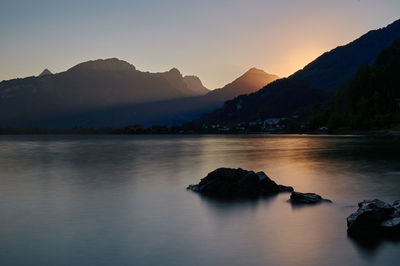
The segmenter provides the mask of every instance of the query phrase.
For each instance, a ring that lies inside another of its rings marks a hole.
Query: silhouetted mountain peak
[[[51,70],[50,72],[47,68],[43,70],[39,76],[40,77],[45,76],[52,75],[52,74]]]
[[[264,70],[253,67],[254,68],[250,68],[246,73],[250,73],[265,74],[269,74],[264,71]]]
[[[259,69],[254,67],[250,69],[237,79],[238,80],[252,78],[259,77],[263,78],[268,77],[268,78],[272,77],[276,79],[280,78],[276,75],[270,74],[261,69]]]
[[[262,70],[255,68],[251,68],[246,72],[232,82],[226,85],[222,88],[211,91],[208,95],[213,95],[211,96],[226,100],[233,98],[242,94],[248,94],[256,91],[279,78],[277,75],[269,74]]]
[[[270,74],[266,72],[263,70],[253,67],[246,72],[238,78],[233,82],[232,83],[245,81],[246,82],[250,82],[254,83],[255,82],[260,83],[262,87],[266,85],[272,81],[273,80],[280,78],[276,75]]]
[[[170,74],[174,76],[182,76],[181,72],[176,68],[175,67],[171,69],[167,72]]]
[[[345,84],[348,80],[352,79],[359,68],[364,65],[370,65],[374,63],[379,53],[385,48],[391,45],[394,40],[400,38],[400,19],[387,26],[377,30],[370,31],[359,38],[345,45],[336,48],[323,54],[300,70],[286,78],[275,81],[254,93],[247,95],[242,95],[230,101],[225,102],[224,107],[216,111],[205,118],[208,122],[215,123],[239,122],[276,117],[280,117],[292,114],[297,111],[307,112],[314,103],[325,101],[339,88]]]
[[[110,71],[135,71],[136,69],[133,65],[125,61],[117,59],[118,58],[110,58],[108,59],[101,59],[84,62],[77,65],[69,69],[68,71],[75,70],[79,70]]]
[[[209,92],[209,90],[205,87],[204,86],[201,81],[197,76],[191,75],[189,76],[184,76],[184,81],[186,84],[189,90],[199,95],[203,95]]]

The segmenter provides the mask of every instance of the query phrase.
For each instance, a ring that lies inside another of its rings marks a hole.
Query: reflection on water
[[[337,136],[254,136],[8,136],[0,136],[0,265],[263,265],[396,265],[399,243],[388,241],[366,245],[354,242],[346,236],[346,216],[355,210],[357,202],[366,199],[378,198],[390,202],[399,199],[400,189],[399,139],[391,138]],[[335,203],[293,208],[287,201],[289,194],[284,193],[277,196],[246,201],[223,201],[202,197],[185,189],[188,184],[195,183],[209,172],[221,166],[242,168],[265,172],[278,183],[293,186],[297,191],[317,193]]]

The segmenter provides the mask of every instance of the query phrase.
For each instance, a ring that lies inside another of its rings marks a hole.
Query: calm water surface
[[[391,138],[334,136],[277,136],[256,135],[252,136],[0,136],[0,265],[399,265],[400,243],[384,242],[371,246],[360,245],[347,237],[345,218],[355,209],[358,201],[376,198],[391,202],[400,198],[400,140]],[[221,166],[234,167],[264,171],[278,183],[294,186],[297,191],[318,193],[335,203],[293,208],[287,201],[289,194],[249,201],[223,202],[202,197],[185,189],[188,184],[196,183],[209,172]]]

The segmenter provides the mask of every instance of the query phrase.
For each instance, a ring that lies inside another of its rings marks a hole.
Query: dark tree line
[[[326,106],[316,104],[308,121],[309,129],[314,130],[322,126],[328,126],[330,131],[338,131],[343,130],[347,131],[358,130],[365,131],[398,128],[400,124],[400,38],[389,47],[383,50],[377,58],[374,66],[361,66],[354,79],[350,81],[342,88],[337,93],[330,105]]]

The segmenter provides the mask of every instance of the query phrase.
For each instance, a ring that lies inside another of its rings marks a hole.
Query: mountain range
[[[184,76],[175,68],[163,73],[153,73],[137,71],[134,66],[124,61],[113,58],[111,59],[90,61],[79,64],[62,73],[52,74],[47,68],[37,77],[31,77],[0,82],[0,124],[7,126],[47,126],[40,123],[49,119],[55,119],[70,115],[88,111],[130,104],[137,104],[206,94],[209,90],[205,88],[196,76]]]
[[[54,74],[46,69],[38,76],[0,82],[0,127],[43,127],[52,128],[122,126],[140,123],[145,125],[158,124],[172,125],[186,122],[201,117],[200,122],[204,124],[221,124],[250,121],[269,118],[286,116],[306,110],[310,110],[312,105],[330,100],[336,92],[355,76],[358,69],[364,65],[372,65],[380,52],[396,39],[400,38],[400,19],[384,28],[373,30],[353,41],[323,54],[300,70],[288,77],[280,79],[275,75],[268,74],[261,70],[253,68],[222,88],[211,91],[204,87],[200,79],[195,76],[183,76],[178,69],[174,68],[166,72],[158,73],[142,72],[127,62],[115,58],[83,62],[63,72]]]
[[[267,85],[260,90],[252,94],[240,96],[232,100],[225,102],[223,108],[218,109],[208,115],[203,116],[201,121],[207,124],[251,121],[275,117],[280,117],[292,114],[300,109],[308,108],[317,102],[322,102],[326,101],[332,97],[338,89],[342,87],[347,81],[354,77],[360,66],[365,65],[372,65],[380,52],[385,48],[391,45],[393,41],[400,37],[400,19],[385,27],[377,30],[373,30],[346,45],[338,47],[330,51],[323,54],[300,70],[296,72],[287,78],[280,79]]]
[[[167,124],[165,125],[180,124],[190,121],[201,116],[202,114],[210,112],[222,106],[224,102],[237,96],[254,92],[266,85],[280,78],[275,75],[267,73],[260,69],[252,68],[238,78],[221,88],[213,90],[202,96],[181,98],[167,101],[162,101],[145,104],[126,107],[114,112],[114,116],[122,117],[125,113],[125,116],[129,114],[130,118],[122,119],[125,121],[135,121],[144,125],[159,124]]]
[[[223,88],[210,91],[204,87],[200,79],[195,76],[183,76],[176,67],[164,73],[152,73],[138,71],[133,65],[115,58],[102,60],[97,60],[81,63],[64,72],[53,74],[46,68],[39,76],[0,82],[0,125],[5,127],[86,127],[121,126],[129,124],[140,123],[148,125],[154,123],[177,123],[190,120],[221,105],[225,101],[239,95],[255,91],[279,77],[254,68]]]

